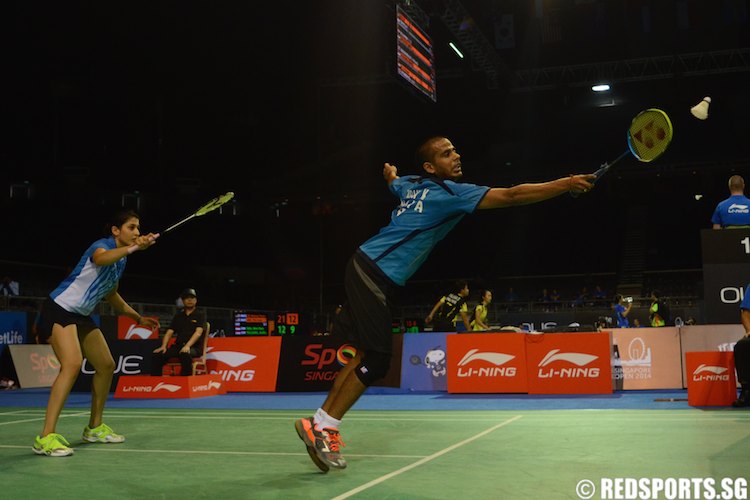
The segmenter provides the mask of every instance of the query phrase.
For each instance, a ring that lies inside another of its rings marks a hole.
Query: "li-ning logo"
[[[181,389],[181,386],[161,382],[153,388],[153,392],[156,392],[160,390],[165,390],[173,393]]]
[[[206,360],[214,360],[226,364],[232,368],[236,368],[256,358],[256,355],[241,352],[229,351],[213,351],[210,347],[207,349]],[[211,370],[211,374],[220,374],[223,381],[240,381],[245,382],[254,380],[255,370],[243,369],[221,369],[217,370]]]
[[[727,209],[728,213],[741,213],[745,214],[750,213],[750,210],[748,210],[748,205],[737,204],[733,203]]]
[[[169,392],[173,393],[181,389],[181,386],[159,382],[156,386],[144,385],[132,385],[134,386],[125,385],[123,388],[123,392],[142,392],[147,393],[156,392],[160,390],[165,390]]]
[[[539,363],[538,378],[551,378],[555,377],[562,378],[598,378],[601,370],[597,367],[584,367],[599,358],[598,356],[582,353],[569,352],[567,353],[561,353],[559,349],[553,349],[547,353]],[[557,369],[552,368],[544,369],[547,365],[557,361],[564,361],[576,365],[576,367],[561,368]]]
[[[227,351],[217,351],[209,352],[214,348],[208,348],[207,351],[206,359],[212,359],[223,363],[235,368],[256,358],[256,356],[254,355],[241,352]]]
[[[470,349],[458,363],[457,377],[514,377],[517,372],[517,368],[513,366],[504,367],[503,365],[515,358],[515,356],[498,352],[481,352],[477,349]],[[493,367],[487,367],[471,368],[465,366],[475,361],[484,361],[496,365]]]
[[[142,339],[148,339],[152,335],[153,331],[149,328],[144,327],[133,324],[129,327],[125,337],[126,340],[134,337]]]
[[[213,389],[218,389],[222,386],[219,382],[213,381],[209,381],[209,383],[207,384],[192,387],[192,392],[201,392],[210,391]]]
[[[729,381],[728,368],[724,367],[701,364],[695,370],[692,375],[693,377],[693,381]]]

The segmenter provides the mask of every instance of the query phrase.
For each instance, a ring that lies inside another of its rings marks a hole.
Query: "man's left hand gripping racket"
[[[660,109],[653,108],[642,111],[633,119],[627,133],[628,149],[609,164],[605,162],[595,173],[594,183],[600,178],[613,166],[630,153],[638,160],[642,162],[650,162],[656,160],[666,151],[673,137],[673,129],[671,121],[666,113]]]

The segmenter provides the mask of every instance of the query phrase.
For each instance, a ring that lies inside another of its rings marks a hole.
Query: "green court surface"
[[[0,497],[5,499],[80,498],[105,499],[161,499],[184,498],[233,499],[317,499],[340,498],[383,499],[531,499],[577,498],[576,485],[587,478],[598,485],[601,478],[716,478],[747,478],[750,473],[750,412],[725,410],[648,410],[350,411],[342,428],[348,469],[322,474],[314,467],[293,428],[294,420],[310,411],[116,408],[105,411],[106,422],[128,438],[123,444],[83,444],[79,438],[88,418],[87,408],[65,410],[56,430],[72,442],[76,454],[63,458],[40,457],[30,451],[34,436],[41,430],[44,408],[0,408]]]

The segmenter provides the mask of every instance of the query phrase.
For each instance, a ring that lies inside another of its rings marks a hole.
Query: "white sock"
[[[323,408],[318,408],[318,409],[313,416],[313,422],[316,427],[320,427],[322,425],[320,425],[324,417],[324,415],[328,415],[321,409]]]
[[[338,429],[341,424],[341,420],[334,418],[327,413],[323,411],[323,417],[320,422],[320,426],[324,429]]]
[[[341,420],[332,417],[320,408],[320,421],[315,421],[316,426],[322,429],[329,428],[338,429],[341,423]]]

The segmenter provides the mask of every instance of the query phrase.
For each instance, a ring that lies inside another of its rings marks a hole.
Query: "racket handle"
[[[631,151],[627,150],[610,163],[604,162],[606,163],[602,164],[598,170],[594,172],[595,178],[591,183],[594,184],[614,165],[628,155],[628,153]],[[573,198],[577,198],[581,194],[579,193],[572,192],[570,193]]]

